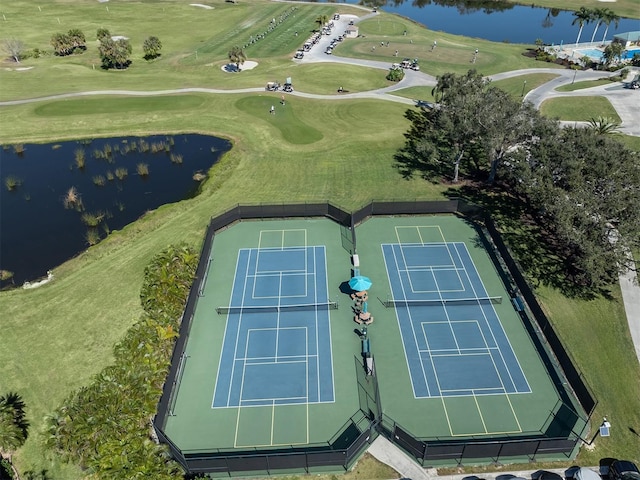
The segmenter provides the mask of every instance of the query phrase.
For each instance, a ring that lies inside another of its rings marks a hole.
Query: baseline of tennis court
[[[446,242],[438,228],[420,226],[397,229],[398,243],[382,245],[384,258],[415,398],[453,397],[529,393],[531,389],[502,326],[488,294],[464,242]]]
[[[334,402],[333,372],[329,317],[329,305],[325,250],[324,246],[274,246],[275,240],[282,232],[272,235],[261,231],[260,248],[247,248],[239,250],[231,297],[229,306],[218,310],[228,312],[223,344],[212,404],[213,408],[274,406]],[[243,413],[238,415],[238,429],[246,422],[255,426],[255,422],[248,420],[251,414],[241,409]]]

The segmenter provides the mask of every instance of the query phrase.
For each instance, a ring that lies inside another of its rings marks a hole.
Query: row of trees
[[[141,318],[127,333],[124,339],[114,347],[115,362],[96,376],[91,384],[70,395],[61,406],[47,418],[47,445],[58,456],[78,464],[96,479],[122,480],[134,478],[148,478],[166,480],[182,478],[182,470],[170,457],[166,449],[154,442],[151,424],[167,373],[181,315],[194,277],[198,259],[197,253],[185,244],[168,248],[156,256],[146,268],[140,296],[144,312]]]
[[[127,38],[113,38],[108,30],[100,27],[97,31],[97,38],[100,43],[98,48],[103,68],[116,68],[120,69],[125,68],[130,64],[130,56],[132,52],[132,46]],[[54,50],[54,54],[60,56],[82,53],[87,49],[85,34],[79,29],[72,29],[65,33],[57,33],[52,36],[50,42]],[[20,39],[10,38],[2,41],[2,50],[18,64],[25,53],[25,45]],[[162,43],[156,36],[150,36],[144,40],[143,47],[144,57],[147,61],[161,56]]]
[[[542,116],[531,104],[518,101],[491,84],[479,74],[472,70],[465,75],[446,74],[438,78],[434,94],[439,103],[433,108],[411,109],[404,114],[411,122],[405,145],[396,155],[397,167],[407,177],[417,174],[436,182],[444,178],[457,182],[461,176],[474,180],[486,190],[503,195],[502,202],[524,202],[530,215],[546,233],[546,240],[564,264],[564,274],[584,292],[592,292],[615,281],[620,271],[628,266],[627,252],[640,246],[640,159],[612,136],[605,122],[594,122],[594,128],[560,128],[557,121]]]
[[[606,26],[602,41],[604,44],[609,27],[612,22],[617,27],[621,18],[612,10],[604,8],[597,8],[591,9],[583,6],[578,10],[573,13],[574,18],[572,25],[579,25],[579,30],[576,42],[576,46],[579,42],[583,29],[586,24],[595,23],[595,27],[591,39],[593,43],[598,29],[603,22]]]

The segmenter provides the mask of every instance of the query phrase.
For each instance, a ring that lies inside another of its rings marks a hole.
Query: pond
[[[232,146],[229,141],[215,137],[188,134],[170,136],[126,137],[63,142],[54,144],[32,144],[3,146],[0,155],[1,186],[0,191],[0,270],[14,273],[12,278],[3,280],[0,286],[18,285],[44,276],[48,270],[66,261],[107,236],[110,231],[121,229],[147,212],[165,204],[195,196],[210,167]]]
[[[572,11],[518,5],[511,3],[492,0],[443,0],[379,1],[365,3],[375,6],[389,13],[396,13],[419,23],[431,30],[500,42],[534,44],[536,39],[540,39],[547,44],[575,43],[580,28],[576,25],[571,25],[575,18]],[[640,20],[622,18],[617,26],[612,23],[607,31],[607,40],[612,40],[614,33],[628,32],[640,30]],[[585,24],[580,41],[587,42],[591,40],[596,23]],[[606,26],[599,25],[594,41],[602,41]],[[357,0],[348,0],[340,3],[362,4]]]

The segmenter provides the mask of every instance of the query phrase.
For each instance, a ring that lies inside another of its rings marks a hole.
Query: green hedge
[[[167,450],[153,441],[151,424],[167,373],[181,315],[194,277],[198,259],[197,253],[187,245],[170,246],[154,258],[147,267],[140,295],[144,313],[136,324],[128,331],[123,340],[114,347],[115,362],[97,375],[91,384],[73,393],[46,421],[47,447],[66,460],[76,463],[98,478],[110,479],[151,478],[162,480],[182,477],[182,470],[169,456]]]

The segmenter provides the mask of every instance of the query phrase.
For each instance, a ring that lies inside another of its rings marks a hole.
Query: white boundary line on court
[[[225,329],[222,340],[220,354],[218,362],[218,367],[215,378],[214,383],[214,388],[213,395],[211,403],[211,407],[213,410],[215,401],[217,386],[217,380],[220,374],[222,367],[222,362],[224,350],[224,347],[228,331],[229,331],[230,324],[227,319],[225,323]],[[241,257],[239,253],[236,259],[236,264],[233,278],[235,279],[238,269],[238,265],[240,261]],[[235,280],[232,284],[231,298],[233,298],[235,286]],[[237,339],[238,332],[237,330],[236,335]],[[226,405],[228,408],[228,400]],[[239,325],[237,327],[239,330]]]
[[[531,393],[531,388],[525,375],[524,371],[505,331],[499,316],[492,304],[481,305],[483,316],[493,338],[495,345],[499,347],[498,342],[495,337],[495,332],[487,318],[484,307],[490,308],[497,321],[499,328],[511,351],[524,380],[527,386],[528,391],[524,392],[518,391],[512,376],[511,369],[504,358],[502,349],[499,348],[500,356],[511,380],[512,385],[517,392],[511,392],[515,394],[524,393]],[[482,295],[488,296],[488,292],[476,268],[476,272],[482,288]],[[467,272],[467,277],[474,294],[477,298],[477,293]],[[471,262],[473,262],[466,246],[463,242],[462,244],[464,250]],[[456,244],[456,249],[458,249],[458,244]]]
[[[398,313],[398,309],[395,309],[397,321],[402,339],[403,339],[403,348],[410,378],[413,394],[416,399],[425,397],[418,397],[416,393],[415,386],[413,379],[412,371],[408,357],[408,353],[405,347],[404,337],[402,333],[401,322]],[[406,294],[404,286],[404,282],[402,282],[402,278],[399,274],[398,266],[399,266],[396,250],[392,244],[390,244],[391,251],[393,255],[393,259],[396,266],[396,271],[398,271],[398,276],[400,281],[403,298],[406,300]],[[407,314],[409,318],[409,322],[417,351],[418,348],[418,341],[410,311],[407,307]],[[423,374],[423,378],[426,379],[426,374],[423,363],[420,357],[420,364]],[[428,384],[425,380],[425,386],[429,397],[431,397],[430,389]],[[387,270],[388,281],[390,286],[391,284],[389,273]],[[385,260],[385,267],[387,262]]]

